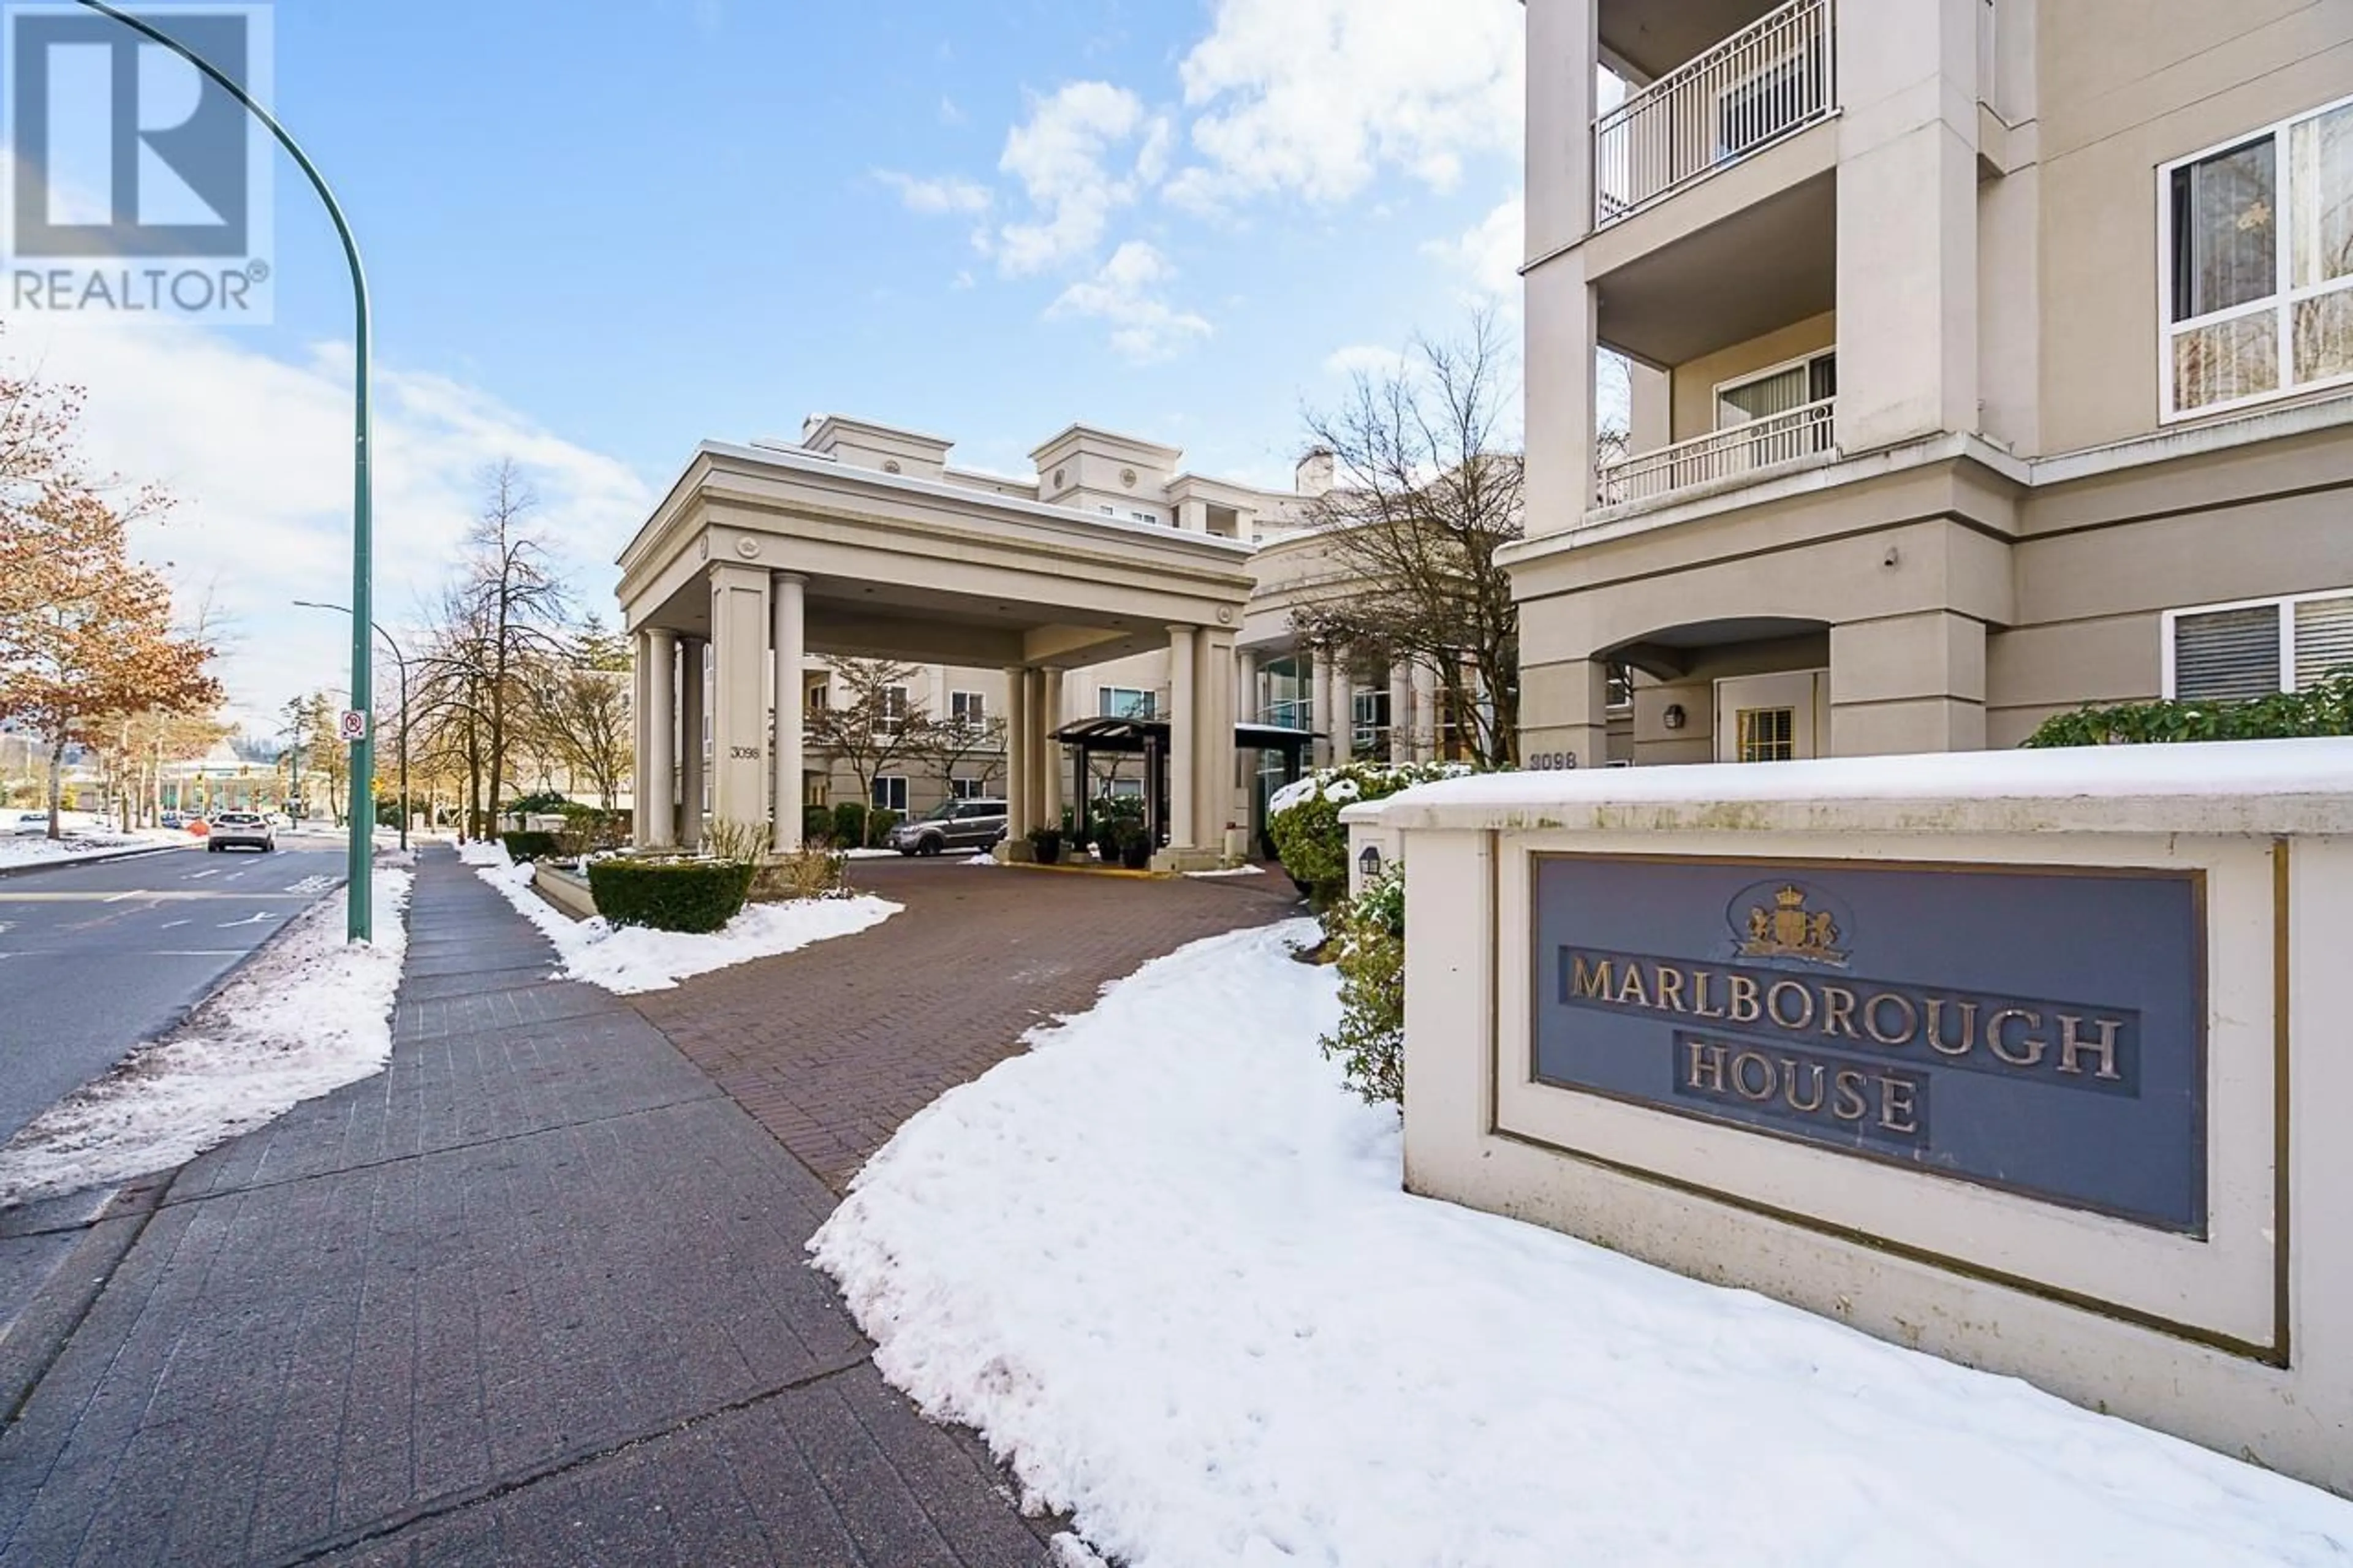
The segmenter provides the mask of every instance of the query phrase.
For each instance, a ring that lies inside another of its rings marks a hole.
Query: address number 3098
[[[760,755],[759,749],[752,746],[735,745],[730,747],[730,755],[732,760],[758,760]]]

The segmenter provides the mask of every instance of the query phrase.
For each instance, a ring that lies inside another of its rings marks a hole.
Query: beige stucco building
[[[1076,754],[1052,739],[1064,726],[1093,718],[1134,719],[1153,727],[1164,783],[1166,864],[1216,863],[1253,843],[1268,788],[1287,765],[1351,754],[1402,759],[1443,753],[1454,740],[1430,676],[1302,647],[1290,623],[1293,606],[1347,585],[1314,527],[1314,502],[1333,482],[1329,458],[1309,457],[1286,492],[1186,473],[1178,449],[1076,425],[1035,449],[1033,478],[956,468],[946,439],[836,416],[810,419],[798,440],[703,445],[622,556],[618,595],[639,671],[634,703],[639,776],[670,784],[638,795],[640,843],[693,843],[713,821],[765,823],[780,849],[798,844],[804,805],[854,799],[919,813],[953,795],[1005,795],[1017,844],[1028,826],[1054,825],[1076,795],[1143,792],[1149,759],[1101,757],[1082,780]],[[844,702],[839,658],[886,659],[906,665],[904,709],[983,729],[1002,721],[1003,742],[909,751],[865,777],[809,735],[809,710]],[[1295,759],[1250,744],[1250,725],[1315,736]]]
[[[2248,695],[2295,686],[2353,657],[2353,7],[2294,0],[1529,0],[1526,283],[1527,539],[1509,555],[1524,615],[1524,748],[1641,763],[2010,746],[2051,714],[2090,701]],[[1630,435],[1624,456],[1596,462],[1597,352],[1631,361]]]

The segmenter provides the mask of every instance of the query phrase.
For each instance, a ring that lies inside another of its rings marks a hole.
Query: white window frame
[[[987,781],[952,776],[947,782],[950,799],[959,801],[987,797]]]
[[[949,715],[952,723],[976,729],[985,726],[987,721],[986,693],[978,690],[961,689],[949,692]],[[965,709],[960,714],[957,710],[960,700]]]
[[[899,812],[902,816],[908,814],[911,799],[908,776],[901,774],[878,775],[871,779],[868,802],[870,810],[888,810]],[[901,804],[894,805],[876,803],[876,795],[895,793]],[[885,785],[896,785],[895,792],[885,790]]]
[[[1098,686],[1097,716],[1101,718],[1127,718],[1145,722],[1156,721],[1159,716],[1156,690],[1112,685]],[[1121,712],[1112,700],[1114,695],[1137,697],[1142,712]]]
[[[880,735],[894,735],[903,731],[908,715],[911,710],[909,689],[902,684],[882,688],[881,710],[873,716],[871,727],[872,733]]]
[[[1712,391],[1710,434],[1740,428],[1742,425],[1757,422],[1756,416],[1728,426],[1720,422],[1724,407],[1723,395],[1725,391],[1767,380],[1801,367],[1809,369],[1810,392],[1810,366],[1819,360],[1835,357],[1837,345],[1832,343],[1754,372],[1746,373],[1715,383]],[[1814,400],[1810,399],[1795,407],[1810,406]]]
[[[2165,609],[2161,616],[2161,696],[2166,700],[2177,700],[2177,623],[2181,617],[2254,608],[2274,608],[2278,613],[2278,691],[2284,693],[2295,691],[2296,606],[2308,602],[2353,599],[2353,586],[2306,593]]]
[[[2353,289],[2353,276],[2298,289],[2293,286],[2295,193],[2289,172],[2289,129],[2353,104],[2350,94],[2249,131],[2159,165],[2156,174],[2157,242],[2157,334],[2160,424],[2197,419],[2352,384],[2353,372],[2309,383],[2294,383],[2294,313],[2298,301]],[[2178,322],[2170,319],[2174,284],[2171,184],[2175,171],[2267,139],[2273,142],[2274,163],[2274,290],[2266,299],[2220,310]],[[2275,314],[2275,353],[2279,383],[2274,389],[2184,410],[2176,408],[2172,343],[2182,334],[2267,310]]]

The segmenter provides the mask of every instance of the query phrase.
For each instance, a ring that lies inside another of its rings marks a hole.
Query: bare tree
[[[571,634],[562,658],[539,660],[530,678],[533,728],[541,744],[559,758],[575,780],[584,779],[596,789],[603,810],[613,811],[621,784],[635,766],[628,651],[625,640],[605,631],[600,619],[592,614]]]
[[[965,777],[979,784],[984,794],[1004,767],[1008,730],[1003,717],[992,716],[977,721],[947,718],[933,724],[923,761],[945,794],[952,794],[954,782]]]
[[[834,697],[824,705],[807,709],[807,735],[811,742],[849,770],[856,779],[861,802],[871,801],[873,780],[897,761],[927,755],[934,749],[938,726],[913,695],[915,668],[891,660],[844,658],[834,660]]]
[[[1481,764],[1499,767],[1516,762],[1518,718],[1518,621],[1508,574],[1495,557],[1523,532],[1523,456],[1505,443],[1507,357],[1492,315],[1481,315],[1460,342],[1416,342],[1412,363],[1385,376],[1357,375],[1350,396],[1336,412],[1307,417],[1312,440],[1335,458],[1336,486],[1316,502],[1317,518],[1350,592],[1294,609],[1293,624],[1305,642],[1338,656],[1360,653],[1409,660],[1430,670]]]

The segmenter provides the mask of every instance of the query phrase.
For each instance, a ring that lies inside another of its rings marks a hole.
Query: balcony
[[[1832,0],[1791,0],[1725,40],[1641,88],[1595,121],[1595,226],[1607,227],[1707,176],[1828,118],[1836,109]]]
[[[1667,498],[1731,481],[1748,481],[1770,473],[1826,459],[1834,454],[1835,397],[1828,397],[1601,466],[1597,474],[1596,505],[1606,508]]]

